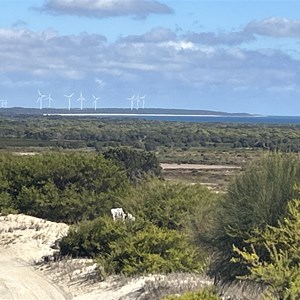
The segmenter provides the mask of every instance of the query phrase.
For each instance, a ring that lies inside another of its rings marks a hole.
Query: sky
[[[145,108],[175,108],[207,110],[230,112],[243,112],[266,115],[300,115],[300,1],[263,0],[210,0],[206,1],[138,0],[0,0],[0,100],[7,100],[7,107],[27,107],[40,108],[38,91],[47,96],[51,95],[50,106],[56,108],[68,108],[68,98],[64,96],[74,94],[71,99],[71,109],[81,109],[80,92],[86,100],[82,102],[83,108],[94,107],[94,96],[98,98],[97,109],[113,107],[129,108],[132,102],[127,99],[134,95],[145,96]],[[42,108],[49,106],[47,97],[43,97]],[[5,101],[0,101],[0,106],[6,106]]]

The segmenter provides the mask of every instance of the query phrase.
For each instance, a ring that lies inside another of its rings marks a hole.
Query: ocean
[[[62,114],[43,114],[46,116],[54,116],[52,115],[79,117],[88,117],[111,118],[128,118],[133,119],[156,120],[162,121],[185,122],[208,123],[216,122],[214,123],[239,123],[268,124],[300,124],[300,116],[229,116],[207,115],[209,116],[201,115],[187,115],[165,114],[132,114],[110,113],[79,113],[73,114],[64,113]]]
[[[228,116],[190,116],[186,115],[186,116],[179,115],[179,116],[175,115],[171,116],[148,116],[142,115],[140,116],[136,115],[134,116],[124,116],[124,118],[132,118],[148,120],[170,121],[177,122],[185,122],[208,123],[213,123],[211,122],[220,123],[241,123],[264,124],[300,124],[300,116],[262,116],[264,117],[258,116],[253,117],[251,116],[244,117]],[[120,118],[120,116],[110,116],[116,118]],[[109,116],[104,116],[107,117]]]

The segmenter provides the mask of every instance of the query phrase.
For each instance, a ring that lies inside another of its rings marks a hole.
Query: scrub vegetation
[[[53,221],[71,224],[69,233],[60,242],[60,252],[57,258],[65,256],[93,258],[98,264],[99,272],[102,279],[112,274],[136,275],[140,274],[181,272],[208,275],[215,279],[216,290],[204,288],[191,291],[178,297],[170,295],[164,299],[220,299],[218,284],[237,280],[263,284],[265,299],[300,299],[300,238],[299,234],[300,210],[299,200],[300,168],[300,158],[297,153],[299,128],[287,125],[282,128],[269,125],[256,125],[186,124],[143,121],[67,120],[38,119],[39,126],[29,117],[21,128],[19,119],[10,120],[11,129],[2,122],[0,128],[2,138],[12,142],[44,141],[48,148],[33,156],[21,156],[10,153],[3,145],[0,160],[0,214],[23,213]],[[159,162],[164,149],[187,151],[199,148],[208,152],[217,148],[244,150],[256,152],[256,148],[264,148],[263,154],[230,179],[225,193],[217,193],[199,184],[185,184],[164,180]],[[113,221],[109,209],[122,206],[126,214],[130,213],[135,217],[135,221],[127,219]],[[66,149],[69,142],[85,148],[85,151]],[[234,145],[238,135],[243,136],[245,144]],[[202,137],[205,137],[205,144],[201,145]],[[94,147],[94,151],[86,151],[89,147]],[[83,127],[81,122],[86,122],[87,126]],[[264,147],[257,146],[260,141]],[[54,148],[50,151],[51,142]]]

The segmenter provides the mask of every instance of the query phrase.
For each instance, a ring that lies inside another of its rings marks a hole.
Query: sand
[[[73,259],[69,258],[59,261],[51,261],[44,263],[43,256],[51,257],[58,247],[54,247],[56,240],[67,234],[69,226],[63,223],[50,222],[45,220],[21,214],[17,215],[0,216],[0,290],[1,300],[38,300],[60,300],[64,299],[85,300],[97,300],[101,299],[110,300],[137,300],[145,291],[144,286],[150,282],[160,281],[163,275],[156,275],[142,276],[135,278],[127,278],[120,276],[110,276],[104,281],[100,281],[98,276],[97,265],[90,259]],[[194,280],[197,285],[210,284],[209,282],[195,277],[190,280],[189,284]],[[173,281],[178,286],[178,279],[174,278]]]

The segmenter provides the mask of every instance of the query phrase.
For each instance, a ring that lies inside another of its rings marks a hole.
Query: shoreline
[[[198,114],[194,115],[180,114],[149,114],[141,113],[142,114],[133,113],[84,113],[44,113],[43,116],[120,116],[124,116],[128,117],[132,116],[141,117],[139,116],[146,117],[196,117],[231,117],[235,118],[244,117],[246,118],[259,117],[254,115],[249,116],[233,115],[200,115]]]

